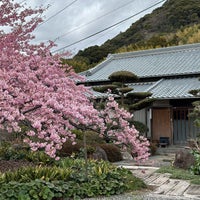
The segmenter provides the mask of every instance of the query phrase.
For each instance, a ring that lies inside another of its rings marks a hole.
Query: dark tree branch
[[[23,115],[24,114],[37,110],[37,109],[42,107],[42,105],[36,105],[36,106],[32,108],[25,111],[23,111]]]

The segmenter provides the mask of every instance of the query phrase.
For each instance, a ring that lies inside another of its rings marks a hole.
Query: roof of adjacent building
[[[195,98],[190,94],[188,92],[193,89],[200,89],[200,82],[198,76],[200,76],[200,43],[195,44],[185,45],[171,47],[140,51],[116,54],[109,55],[106,60],[95,67],[81,74],[86,75],[86,82],[93,83],[95,86],[95,83],[101,83],[109,81],[108,76],[114,72],[123,70],[132,72],[138,76],[142,81],[135,83],[129,84],[129,87],[133,87],[135,92],[151,92],[153,98],[162,99]],[[94,96],[100,98],[102,94],[94,92]]]
[[[100,81],[104,81],[108,80],[109,75],[114,72],[123,70],[132,72],[141,78],[161,77],[183,75],[193,75],[200,74],[200,43],[196,44],[185,45],[162,48],[147,50],[124,53],[117,54],[113,54],[109,55],[105,61],[99,64],[95,67],[91,69],[86,71],[82,74],[86,76],[86,82]]]

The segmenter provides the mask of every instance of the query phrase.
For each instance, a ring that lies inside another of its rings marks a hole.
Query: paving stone
[[[144,180],[145,179],[151,175],[157,170],[151,168],[149,169],[143,169],[131,170],[131,171],[136,177],[141,178]]]
[[[149,183],[152,185],[159,186],[166,183],[169,179],[170,175],[171,174],[159,174],[157,178],[156,179],[151,182],[153,183]],[[147,181],[145,180],[144,180],[145,182]]]
[[[165,184],[162,185],[156,189],[155,188],[155,192],[154,190],[153,193],[158,194],[167,194],[167,192],[168,192],[180,182],[179,180],[168,179],[165,183]]]
[[[184,195],[195,195],[199,197],[200,200],[200,185],[190,185],[187,190],[186,190]]]
[[[148,185],[159,186],[165,182],[169,179],[169,175],[167,173],[167,175],[165,174],[155,173],[153,174],[144,180],[144,182]]]
[[[191,184],[187,181],[182,180],[178,182],[178,184],[173,187],[166,193],[167,195],[178,196],[182,196],[189,186]]]

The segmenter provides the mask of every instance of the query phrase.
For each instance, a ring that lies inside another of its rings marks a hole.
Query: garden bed
[[[0,160],[0,172],[4,173],[5,172],[10,170],[11,171],[18,169],[21,167],[29,166],[33,166],[34,164],[30,162],[22,160]]]

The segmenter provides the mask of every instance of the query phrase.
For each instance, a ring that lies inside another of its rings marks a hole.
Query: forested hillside
[[[153,48],[192,43],[200,42],[200,0],[167,0],[162,7],[156,9],[150,14],[146,15],[142,18],[136,22],[131,25],[125,32],[119,34],[111,40],[106,41],[103,45],[99,46],[92,46],[80,51],[75,55],[73,59],[62,60],[70,65],[74,66],[76,72],[80,72],[92,67],[104,59],[110,53],[122,52]]]

